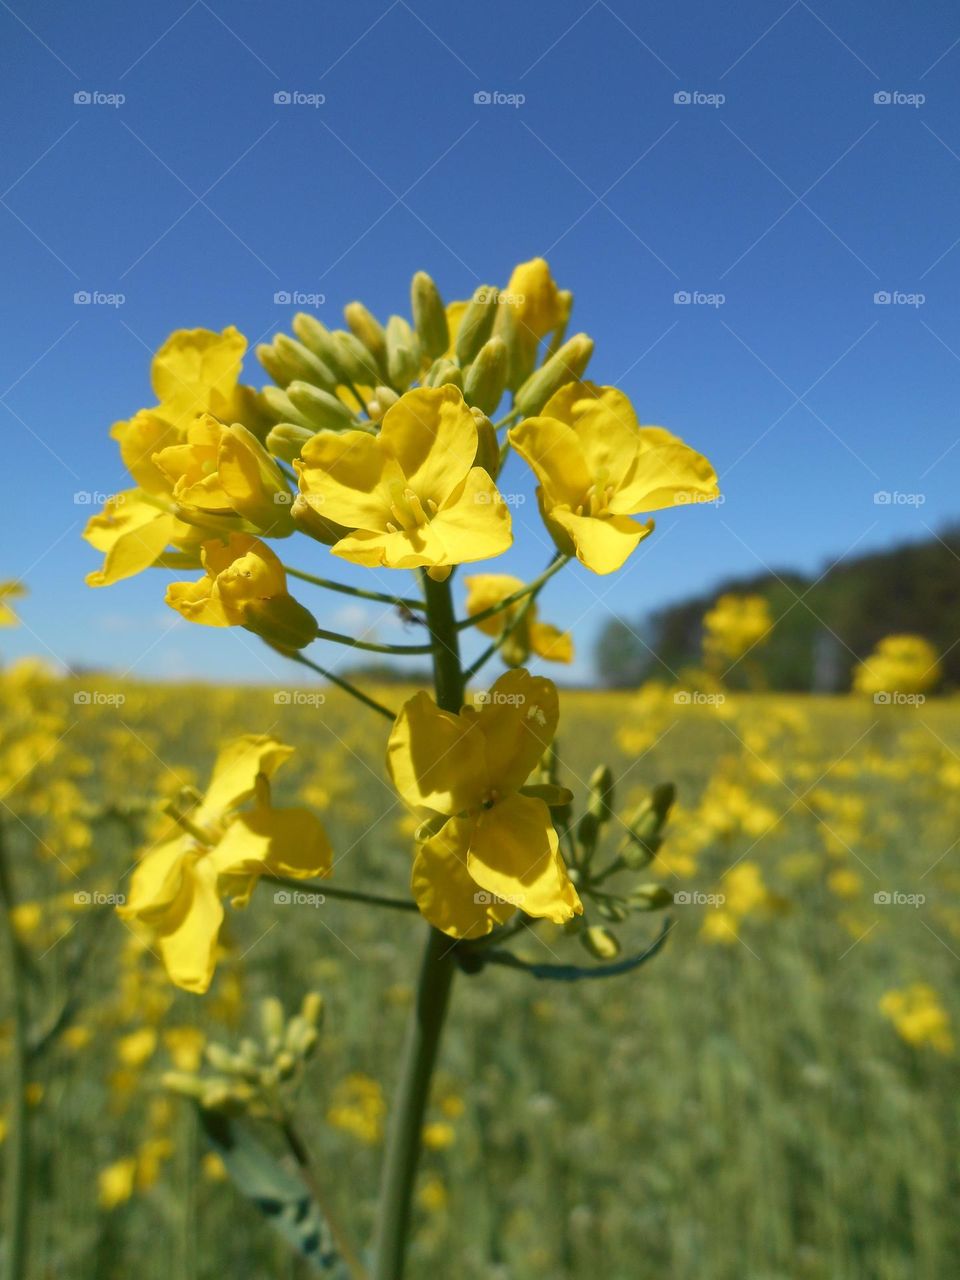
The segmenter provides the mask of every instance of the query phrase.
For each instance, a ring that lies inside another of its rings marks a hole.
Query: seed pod
[[[495,287],[484,285],[476,289],[463,315],[458,331],[455,345],[456,355],[462,366],[468,365],[474,358],[491,333],[496,313],[498,293]]]
[[[531,416],[540,412],[552,395],[562,387],[579,379],[587,367],[594,348],[594,342],[585,334],[577,334],[567,342],[522,384],[515,398],[515,406],[523,416]]]
[[[388,321],[386,333],[388,377],[392,385],[400,391],[405,390],[420,372],[421,356],[420,344],[414,331],[406,320],[399,316],[391,316]]]
[[[475,406],[487,414],[492,414],[499,404],[507,384],[509,361],[509,354],[505,341],[500,337],[494,336],[484,343],[477,353],[464,378],[464,396],[468,404]]]
[[[313,424],[316,430],[327,429],[337,431],[355,426],[354,416],[349,407],[338,397],[309,383],[296,381],[287,386],[286,394],[297,410]]]
[[[414,326],[422,348],[428,357],[435,359],[446,352],[450,344],[448,324],[444,304],[435,284],[427,273],[420,271],[414,275],[411,286],[411,306]]]
[[[266,448],[271,455],[289,464],[299,457],[305,443],[316,433],[313,429],[292,423],[279,423],[272,428],[266,437]]]
[[[344,317],[350,330],[374,357],[382,373],[386,371],[386,334],[383,326],[362,302],[356,301],[346,305],[344,309]]]

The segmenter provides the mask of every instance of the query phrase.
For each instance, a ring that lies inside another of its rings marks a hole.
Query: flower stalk
[[[20,1280],[24,1274],[26,1250],[27,1107],[26,1102],[28,1035],[23,953],[13,925],[12,912],[15,906],[4,839],[0,829],[0,954],[7,978],[11,1010],[11,1038],[8,1081],[9,1100],[4,1189],[4,1280]]]

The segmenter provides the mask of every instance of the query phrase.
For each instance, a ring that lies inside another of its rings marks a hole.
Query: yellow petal
[[[240,815],[233,821],[210,856],[219,875],[256,875],[273,874],[299,878],[326,877],[331,871],[332,850],[322,823],[309,811],[302,808],[276,809],[262,807]]]
[[[387,532],[357,530],[336,542],[331,548],[332,553],[352,562],[370,567],[382,566],[397,569],[413,569],[445,562],[446,550],[433,529],[432,522],[417,528]]]
[[[500,574],[479,574],[464,578],[464,584],[468,591],[465,607],[468,615],[473,616],[493,607],[523,587],[524,583],[519,579],[510,575]],[[476,629],[487,635],[498,636],[506,624],[515,615],[519,605],[514,605],[476,624]]]
[[[122,460],[140,488],[150,493],[169,494],[171,485],[168,478],[152,459],[156,453],[178,443],[181,438],[181,430],[156,410],[142,409],[129,420],[116,422],[109,433],[118,442]]]
[[[223,491],[233,509],[264,533],[274,537],[285,536],[293,531],[290,509],[290,495],[284,477],[274,461],[253,434],[238,422],[221,431],[217,459],[217,475]]]
[[[312,506],[325,518],[351,529],[384,530],[391,517],[388,495],[382,487],[385,459],[377,438],[365,432],[352,430],[341,432],[321,431],[303,446],[300,459],[293,464],[299,475],[301,492],[309,497]]]
[[[294,749],[268,734],[247,734],[231,740],[220,750],[203,802],[194,816],[197,823],[202,826],[219,821],[224,814],[246,802],[254,794],[258,773],[270,778],[293,753]]]
[[[225,604],[214,592],[215,580],[208,575],[194,582],[169,583],[165,595],[165,603],[191,622],[203,625],[222,627],[234,626],[242,624],[242,614]]]
[[[639,524],[625,516],[615,515],[601,517],[577,516],[567,510],[554,509],[549,516],[570,538],[577,557],[586,567],[599,574],[606,574],[619,569],[639,543],[653,531],[653,523]]]
[[[434,927],[455,938],[477,938],[489,933],[495,924],[502,923],[516,912],[513,904],[497,901],[491,893],[480,888],[468,871],[466,857],[474,823],[470,819],[451,818],[437,835],[419,846],[414,862],[411,879],[412,894],[422,914]]]
[[[443,549],[430,563],[452,565],[492,558],[501,554],[513,544],[510,510],[489,476],[482,468],[472,468],[461,486],[454,492],[429,523],[429,531]]]
[[[525,782],[552,741],[556,731],[559,715],[559,702],[556,687],[548,678],[531,676],[523,667],[506,673],[497,680],[487,693],[478,697],[479,713],[475,723],[483,738],[486,764],[485,775],[486,786],[504,793],[518,790]]]
[[[183,877],[184,851],[184,837],[178,836],[172,840],[164,842],[147,853],[138,863],[133,873],[125,903],[118,908],[118,915],[129,919],[138,918],[149,920],[152,914],[161,913],[173,903],[179,893]]]
[[[640,451],[621,481],[609,504],[608,510],[614,515],[629,515],[714,499],[718,494],[717,477],[713,467],[706,458],[679,440],[669,444],[656,445]]]
[[[405,393],[384,415],[379,439],[382,448],[397,461],[408,484],[424,503],[430,499],[440,507],[464,479],[472,467],[477,450],[477,430],[475,421],[458,388],[449,384],[436,388],[416,388]]]
[[[529,915],[563,923],[582,911],[582,905],[559,854],[558,839],[545,804],[538,800],[520,796],[513,796],[478,814],[471,837],[467,862],[471,877],[486,890]]]
[[[574,657],[574,648],[571,635],[567,632],[563,632],[550,624],[534,620],[529,625],[529,637],[533,652],[546,660],[570,664]]]
[[[232,325],[220,333],[204,329],[176,330],[167,340],[155,355],[151,368],[151,380],[155,392],[164,407],[185,422],[202,412],[208,411],[222,417],[233,398],[247,344],[243,335]]]
[[[453,815],[480,803],[484,778],[484,741],[476,726],[476,717],[458,716],[439,709],[427,693],[421,691],[403,705],[391,732],[387,750],[387,767],[397,792],[409,807],[430,809],[443,814]]]
[[[183,887],[175,905],[160,926],[158,941],[160,952],[169,977],[178,987],[199,994],[206,992],[213,978],[218,937],[224,914],[217,887],[215,869],[204,855],[186,872]]]
[[[103,567],[87,575],[86,584],[92,587],[106,586],[130,577],[153,565],[172,540],[179,524],[174,515],[161,511],[142,499],[137,490],[130,490],[110,498],[100,513],[89,520],[83,536],[97,549],[106,552]]]
[[[511,445],[533,470],[543,488],[545,505],[550,508],[558,504],[564,504],[574,508],[582,504],[593,481],[580,440],[572,427],[556,419],[541,416],[526,419],[508,433]]]

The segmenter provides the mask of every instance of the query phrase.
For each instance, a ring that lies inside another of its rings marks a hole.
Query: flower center
[[[389,485],[390,510],[393,520],[387,524],[388,532],[407,531],[421,527],[427,523],[436,511],[436,504],[428,499],[426,509],[417,494],[408,486],[399,481],[394,481]]]
[[[582,503],[576,507],[574,514],[598,517],[605,515],[618,486],[611,481],[608,470],[602,467],[594,475],[594,481],[586,491]]]

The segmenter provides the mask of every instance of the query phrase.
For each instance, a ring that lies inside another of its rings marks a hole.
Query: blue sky
[[[646,422],[665,424],[709,455],[720,472],[724,505],[663,514],[656,534],[617,578],[597,578],[578,568],[549,585],[542,613],[577,630],[579,675],[588,673],[591,639],[613,612],[634,616],[729,576],[774,567],[814,570],[832,558],[926,535],[957,515],[960,294],[960,10],[931,0],[920,11],[890,0],[842,5],[542,3],[454,6],[422,0],[331,5],[229,3],[16,3],[0,5],[7,68],[0,87],[6,142],[0,173],[4,320],[0,383],[6,474],[1,576],[26,579],[25,628],[2,635],[4,656],[32,652],[154,676],[268,679],[282,668],[247,636],[188,626],[163,606],[163,574],[92,592],[82,578],[98,559],[78,536],[89,511],[73,495],[124,487],[109,424],[149,402],[148,357],[174,327],[237,325],[253,342],[289,325],[292,308],[274,303],[281,290],[324,294],[319,318],[336,326],[344,303],[359,297],[381,316],[406,309],[410,275],[428,269],[449,299],[506,279],[513,262],[543,253],[576,299],[575,324],[597,340],[592,377],[624,387]],[[518,543],[497,568],[533,575],[548,555],[533,502],[518,510]],[[338,597],[303,596],[326,625],[356,631],[377,618]],[[341,567],[320,548],[304,543],[300,565],[326,575]],[[74,303],[79,292],[124,295],[123,305]],[[325,96],[321,106],[273,101],[281,93]],[[474,102],[477,92],[522,96],[520,104]],[[250,356],[245,380],[267,381]],[[389,619],[376,624],[381,639],[397,635]],[[901,499],[878,505],[879,490]]]

